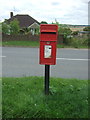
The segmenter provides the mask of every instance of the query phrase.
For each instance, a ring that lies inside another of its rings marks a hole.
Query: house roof
[[[28,15],[18,14],[14,16],[13,16],[9,19],[6,21],[9,22],[9,23],[15,19],[17,19],[19,22],[20,27],[22,28],[26,28],[30,26],[34,23],[41,24],[39,22],[30,16]]]

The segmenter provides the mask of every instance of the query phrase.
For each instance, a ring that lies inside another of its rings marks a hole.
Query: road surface
[[[44,72],[45,66],[39,64],[39,48],[27,48],[9,47],[3,47],[2,50],[2,76],[5,77],[15,77],[32,76],[44,76]],[[50,76],[54,77],[69,78],[86,79],[88,79],[88,50],[86,49],[68,49],[61,48],[57,49],[57,64],[55,65],[50,66]]]

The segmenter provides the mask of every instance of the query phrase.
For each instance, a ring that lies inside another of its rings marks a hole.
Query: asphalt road
[[[39,64],[39,48],[25,48],[7,47],[3,47],[2,50],[2,76],[5,77],[14,77],[31,76],[44,76],[44,72],[45,66]],[[50,76],[54,77],[69,78],[87,79],[88,79],[88,50],[84,49],[80,50],[74,49],[57,49],[57,64],[55,65],[50,66]]]

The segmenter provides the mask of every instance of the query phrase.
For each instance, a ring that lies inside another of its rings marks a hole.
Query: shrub
[[[2,25],[2,33],[6,34],[10,34],[10,25],[5,22],[3,22]]]
[[[78,35],[78,32],[80,31],[75,31],[71,34],[74,35]]]
[[[13,34],[18,34],[20,29],[19,22],[17,19],[14,19],[14,20],[10,22],[10,33]]]
[[[83,31],[90,31],[90,26],[88,26],[84,28]]]
[[[67,43],[66,41],[67,45],[69,45],[73,47],[78,48],[83,46],[87,46],[88,47],[89,40],[88,35],[87,37],[86,35],[82,37],[78,36],[70,38],[68,38],[66,39]]]

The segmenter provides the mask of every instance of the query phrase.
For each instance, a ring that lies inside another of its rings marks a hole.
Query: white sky
[[[2,20],[10,18],[10,12],[12,12],[15,14],[13,15],[20,14],[27,14],[31,16],[36,19],[36,20],[40,22],[43,21],[47,21],[49,23],[55,22],[55,18],[60,24],[71,24],[84,25],[88,25],[88,4],[89,0],[0,0],[0,21],[4,21]]]

